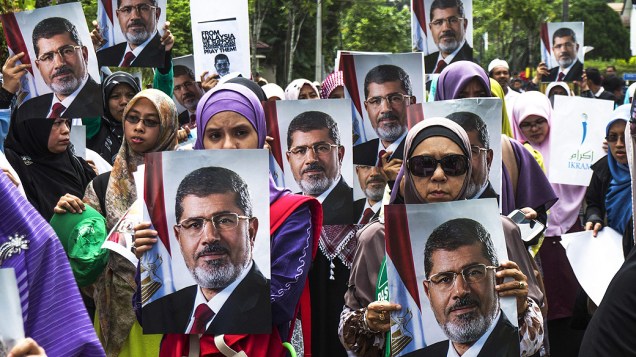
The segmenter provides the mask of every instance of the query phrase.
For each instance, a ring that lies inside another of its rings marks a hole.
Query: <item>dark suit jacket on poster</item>
[[[178,115],[178,118],[179,126],[182,126],[189,123],[190,121],[189,113],[188,110],[185,110]]]
[[[565,82],[569,82],[581,80],[583,72],[583,64],[577,59],[575,63],[563,80]],[[553,82],[557,80],[559,71],[560,71],[560,67],[558,65],[557,67],[551,68],[548,76],[543,76],[541,81],[548,82]]]
[[[165,51],[161,44],[161,38],[158,32],[140,53],[131,63],[130,67],[163,67]],[[122,42],[113,46],[97,51],[97,58],[99,66],[118,66],[123,59],[127,46],[127,42]]]
[[[368,198],[363,198],[353,202],[353,222],[356,223],[361,219],[367,199]],[[372,220],[377,217],[379,216],[380,211],[378,211],[372,216],[370,220]]]
[[[481,349],[478,355],[480,357],[516,357],[520,356],[519,334],[517,328],[512,325],[503,312],[500,311],[501,315],[495,327]],[[409,353],[404,357],[443,357],[447,356],[450,341],[446,340],[427,346],[426,348]]]
[[[466,41],[462,47],[452,60],[451,63],[463,60],[473,61],[473,52],[472,48],[468,44]],[[425,73],[434,73],[437,65],[437,61],[439,56],[439,50],[426,56],[425,57]]]
[[[353,161],[354,165],[376,166],[378,158],[378,153],[379,137],[360,144],[353,146]],[[389,159],[396,158],[402,160],[404,151],[405,137],[398,147],[393,153]]]
[[[249,272],[228,298],[214,318],[206,333],[215,335],[226,334],[261,334],[270,333],[272,325],[271,320],[270,293],[269,280],[264,277],[254,263]],[[190,316],[195,308],[193,304],[197,293],[198,285],[193,285],[163,297],[146,305],[142,308],[144,333],[185,333],[189,322]]]
[[[322,203],[324,216],[323,217],[323,224],[330,225],[334,225],[349,224],[353,223],[353,189],[346,183],[342,177],[338,183]]]
[[[102,95],[100,86],[89,76],[87,81],[71,104],[61,115],[66,118],[77,118],[101,116],[103,112]],[[21,104],[17,111],[17,116],[19,119],[34,118],[45,118],[48,114],[50,110],[54,93],[49,93],[32,98]]]

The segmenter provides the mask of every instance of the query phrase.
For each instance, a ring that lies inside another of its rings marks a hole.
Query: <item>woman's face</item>
[[[114,87],[109,96],[108,101],[108,106],[112,117],[119,122],[121,123],[124,109],[128,103],[134,96],[136,93],[131,86],[125,83],[120,83]]]
[[[150,100],[146,98],[139,98],[127,113],[124,119],[124,132],[125,138],[128,144],[136,153],[141,154],[148,152],[155,147],[159,139],[161,128],[161,120],[158,112]]]
[[[205,149],[258,149],[258,134],[250,121],[240,114],[232,111],[223,111],[212,116],[208,122],[205,128],[203,140],[203,145]]]
[[[320,99],[318,95],[311,85],[307,84],[304,84],[301,88],[298,99],[300,100],[303,99]]]
[[[458,95],[458,99],[467,98],[490,97],[490,93],[488,91],[481,83],[477,78],[474,78],[469,81],[459,93]]]
[[[427,177],[419,177],[411,174],[412,179],[416,189],[421,197],[428,202],[446,202],[458,199],[460,193],[466,179],[466,173],[458,176],[451,176],[446,174],[439,163],[432,175]],[[428,138],[423,141],[415,148],[411,157],[423,155],[427,156],[431,156],[438,160],[446,156],[454,154],[464,155],[460,147],[451,140],[445,137],[438,136]]]
[[[519,125],[519,127],[526,138],[531,145],[538,145],[542,144],[545,140],[549,132],[549,126],[546,118],[536,115],[530,115],[523,120]]]
[[[57,154],[63,153],[68,147],[70,143],[70,128],[68,119],[56,118],[51,129],[47,146],[49,151],[52,153]]]
[[[611,125],[606,139],[608,143],[610,150],[611,154],[618,163],[624,164],[628,163],[627,159],[625,138],[625,134],[626,122],[622,120],[618,120]]]

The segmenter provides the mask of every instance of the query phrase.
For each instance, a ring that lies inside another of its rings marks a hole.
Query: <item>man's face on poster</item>
[[[476,341],[484,334],[493,322],[499,310],[499,302],[495,287],[496,282],[494,269],[486,268],[479,282],[469,283],[462,274],[475,276],[475,267],[480,264],[487,266],[492,265],[484,256],[482,250],[484,244],[477,242],[471,245],[462,246],[452,251],[439,249],[431,253],[432,270],[427,275],[431,281],[424,281],[424,287],[437,321],[446,335],[451,341],[459,343],[467,343]],[[453,273],[457,274],[453,280]],[[440,281],[437,285],[434,281]]]
[[[235,192],[227,192],[220,194],[213,194],[203,197],[192,195],[185,196],[181,204],[184,213],[178,219],[178,225],[173,228],[187,267],[198,285],[204,288],[217,290],[224,288],[233,282],[249,264],[252,260],[252,252],[254,241],[258,228],[258,219],[245,217],[245,212],[237,206]]]
[[[329,129],[325,128],[303,132],[299,130],[291,133],[291,145],[286,155],[292,171],[295,180],[300,187],[303,193],[314,196],[318,196],[327,190],[340,175],[340,170],[345,151],[344,147],[336,145],[329,135]]]
[[[201,97],[203,96],[204,92],[196,81],[188,75],[174,76],[174,88],[173,93],[179,104],[186,108],[189,112],[194,112]]]
[[[228,74],[229,74],[230,67],[230,63],[228,59],[224,58],[218,58],[220,59],[215,59],[215,68],[217,72],[218,75],[222,77]]]
[[[357,165],[355,169],[359,181],[360,187],[368,199],[372,201],[377,202],[382,200],[388,179],[382,168],[375,166]]]
[[[70,35],[67,31],[66,33],[54,35],[50,38],[40,38],[37,42],[37,56],[36,65],[48,87],[61,99],[65,98],[79,88],[83,80],[87,75],[88,51],[86,47],[80,46],[76,42],[72,40]]]
[[[561,68],[566,68],[570,66],[577,58],[577,54],[579,49],[579,45],[573,40],[571,36],[564,36],[562,37],[555,37],[553,45],[553,52],[556,59],[558,63]]]
[[[490,167],[492,163],[494,153],[492,149],[486,149],[479,138],[479,133],[475,130],[467,131],[471,146],[471,165],[472,169],[471,174],[471,179],[468,190],[468,197],[472,197],[484,187],[488,183],[489,177]]]
[[[154,6],[153,2],[149,0],[122,0],[116,12],[119,22],[121,30],[127,41],[133,48],[140,45],[150,38],[154,33],[157,27],[157,23],[161,13],[161,8]]]
[[[407,95],[400,80],[381,83],[370,82],[368,86],[368,96],[365,102],[365,108],[368,114],[370,122],[375,131],[380,139],[391,143],[395,141],[407,130],[406,119],[406,107],[415,101],[415,97],[402,97],[399,95]]]
[[[457,49],[464,39],[467,26],[467,22],[466,19],[460,17],[457,7],[452,7],[443,9],[437,8],[432,11],[432,17],[429,25],[434,41],[440,52],[446,55],[450,54]]]

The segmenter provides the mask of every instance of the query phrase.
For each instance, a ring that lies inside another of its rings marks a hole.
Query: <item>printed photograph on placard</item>
[[[584,55],[584,22],[553,22],[551,23],[543,23],[541,27],[540,37],[542,62],[547,66],[549,73],[541,78],[543,82],[549,82],[558,81],[565,82],[580,81],[583,73]]]
[[[342,54],[340,60],[340,70],[344,72],[345,98],[351,98],[354,108],[353,128],[354,158],[354,164],[359,165],[376,166],[379,161],[380,151],[391,152],[384,160],[389,161],[393,158],[402,159],[403,143],[407,132],[406,115],[406,107],[415,103],[424,101],[425,96],[423,57],[422,53],[406,53],[402,54]]]
[[[81,4],[76,2],[21,12],[0,15],[10,56],[25,53],[16,63],[32,64],[21,78],[21,90],[17,95],[19,106],[17,113],[18,120],[29,118],[72,118],[101,116],[103,112],[103,105],[99,71],[95,53]]]
[[[234,72],[240,73],[243,77],[250,78],[250,57],[249,34],[248,5],[246,0],[235,1],[229,4],[216,0],[194,0],[190,2],[195,73],[198,79],[206,70],[209,75],[216,75],[222,77]],[[210,12],[209,8],[214,8],[215,12]]]
[[[473,59],[473,35],[472,0],[412,0],[411,27],[413,51],[425,53],[425,65],[426,73],[440,73],[445,66],[456,61]]]
[[[353,195],[352,190],[354,180],[352,163],[351,120],[351,101],[347,99],[325,99],[321,100],[276,101],[276,112],[280,141],[284,185],[294,192],[315,197],[323,204],[323,223],[331,225],[353,223],[352,212]],[[268,112],[270,122],[273,113]]]
[[[13,268],[4,268],[0,270],[0,291],[3,291],[0,295],[0,313],[3,317],[3,322],[0,326],[0,356],[7,356],[14,346],[25,337],[24,332],[24,328],[22,308],[15,271]]]
[[[501,195],[502,176],[501,130],[502,122],[502,101],[497,98],[469,98],[463,99],[422,103],[424,118],[439,117],[445,117],[459,124],[468,134],[472,150],[473,162],[486,163],[479,166],[477,171],[473,164],[471,192],[466,196],[472,198],[479,197],[485,193],[495,192],[497,195]]]
[[[187,142],[180,143],[180,146],[188,145],[191,146],[196,140],[196,108],[199,101],[205,93],[200,82],[200,77],[195,76],[194,67],[194,59],[193,54],[173,59],[173,76],[174,84],[172,97],[177,107],[179,126],[182,128],[186,126],[190,129]]]
[[[158,242],[140,258],[143,312],[144,333],[229,334],[263,334],[271,332],[269,233],[269,176],[266,150],[203,150],[154,153],[145,155],[144,194],[145,208],[143,221],[152,221],[152,228],[158,232]]]
[[[138,199],[133,204],[108,234],[102,246],[102,248],[111,250],[121,255],[130,261],[133,265],[137,266],[139,260],[138,259],[131,249],[134,245],[134,226],[142,222],[143,214],[142,216],[143,201]]]
[[[97,56],[100,66],[131,67],[164,67],[165,48],[161,44],[161,38],[163,34],[163,27],[166,21],[167,0],[98,0],[98,10],[97,15],[99,28],[103,43],[101,47],[97,49]]]
[[[593,171],[591,166],[607,154],[603,149],[606,127],[614,107],[614,101],[579,97],[555,96],[554,101],[554,111],[548,124],[551,133],[567,133],[567,135],[559,135],[559,140],[550,140],[550,160],[546,163],[550,182],[555,183],[583,186],[589,186]]]
[[[386,239],[386,271],[388,284],[385,288],[391,302],[401,305],[402,309],[391,313],[390,343],[392,356],[442,356],[453,355],[468,346],[473,356],[520,356],[520,349],[517,316],[517,303],[514,296],[500,298],[494,286],[504,283],[495,274],[500,268],[500,264],[508,259],[505,239],[496,199],[480,199],[418,205],[385,205],[385,234],[392,239]]]

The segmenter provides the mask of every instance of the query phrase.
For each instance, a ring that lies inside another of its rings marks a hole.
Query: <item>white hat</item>
[[[502,60],[497,58],[493,60],[492,60],[488,66],[488,70],[489,74],[495,67],[504,67],[507,69],[509,69],[509,67],[508,63],[504,60]]]

